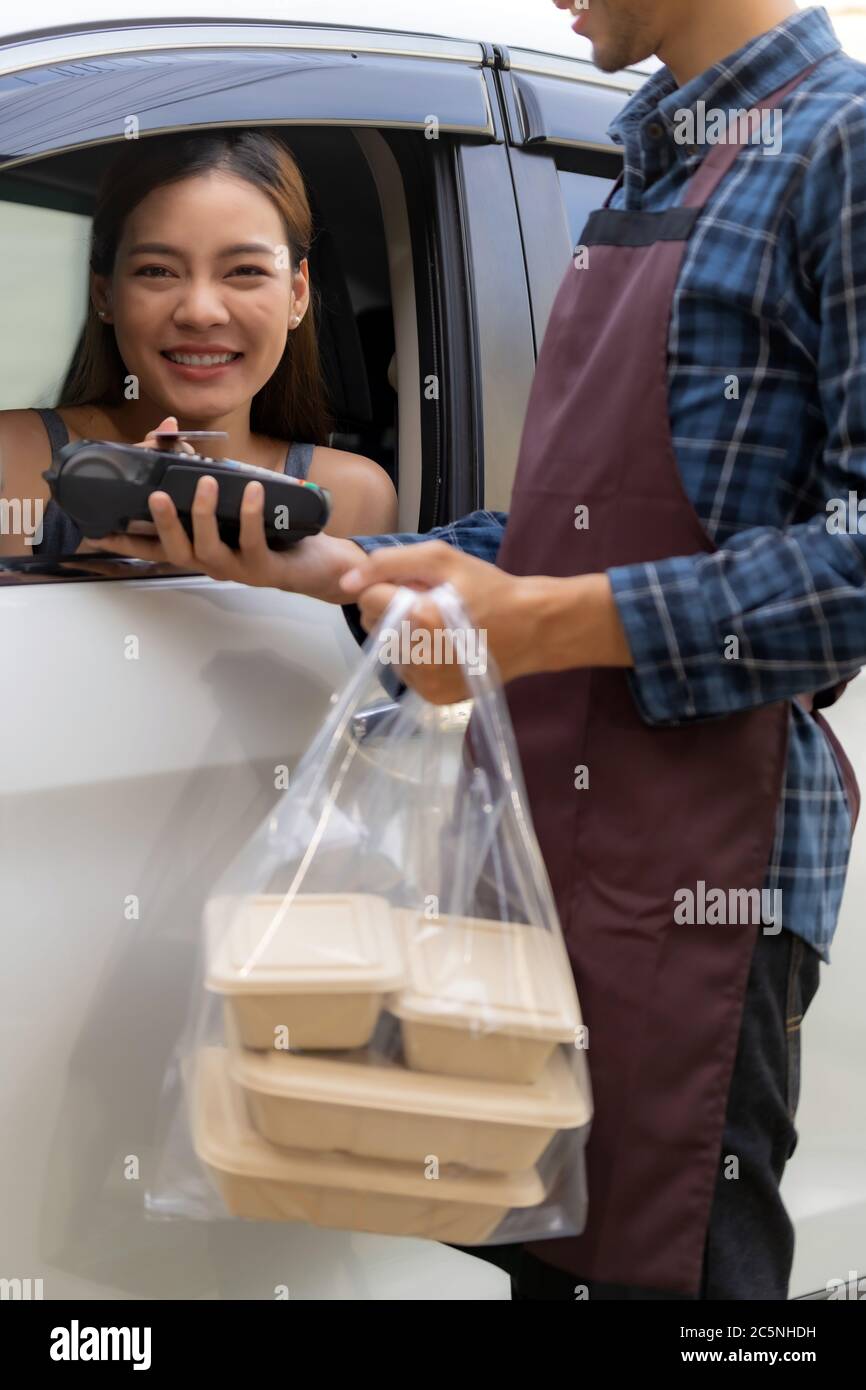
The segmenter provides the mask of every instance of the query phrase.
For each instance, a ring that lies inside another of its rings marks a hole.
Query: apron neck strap
[[[747,142],[743,140],[715,146],[705,158],[688,186],[682,205],[688,207],[704,207],[718,185],[732,166],[741,150],[746,147]],[[807,67],[791,80],[758,104],[753,110],[768,111],[778,108],[787,96],[811,75],[825,59],[821,58]],[[603,206],[608,208],[614,196],[624,183],[624,171],[619,174],[608,195]]]
[[[688,207],[704,207],[737,158],[740,152],[749,143],[746,139],[715,145],[704,159],[688,186],[681,206]],[[751,109],[763,112],[778,108],[787,96],[812,74],[820,63],[816,62],[811,64],[791,80]]]
[[[624,182],[624,172],[621,171],[611,188],[609,193],[603,205],[604,208],[608,208],[614,196],[622,186]]]

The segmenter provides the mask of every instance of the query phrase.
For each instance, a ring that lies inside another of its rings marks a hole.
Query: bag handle
[[[502,716],[501,681],[494,661],[485,653],[485,663],[475,666],[461,663],[473,703],[472,721],[492,752],[510,804],[519,841],[516,866],[523,903],[531,906],[532,915],[539,924],[556,921],[556,908],[547,872],[532,825],[517,747],[510,721]],[[383,633],[400,625],[422,597],[436,604],[449,628],[467,633],[475,630],[458,590],[448,581],[432,589],[419,591],[401,585],[364,644],[361,659],[306,752],[303,763],[316,769],[307,796],[314,802],[320,793],[322,780],[333,770],[333,757],[381,663],[379,653]],[[339,781],[344,777],[358,747],[353,745],[341,762]],[[325,804],[329,807],[334,797],[328,797]],[[410,698],[422,698],[410,691]]]

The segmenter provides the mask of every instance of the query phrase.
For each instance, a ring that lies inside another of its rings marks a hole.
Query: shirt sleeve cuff
[[[360,646],[364,645],[369,635],[361,624],[359,607],[356,603],[342,605],[342,611],[352,634]],[[384,665],[379,677],[383,686],[392,698],[397,699],[403,694],[407,687],[399,680],[393,668]],[[401,543],[399,539],[392,535],[372,536],[355,536],[349,537],[366,552],[369,553],[384,545]]]
[[[349,538],[367,553],[371,553],[377,549],[387,545],[398,545],[402,544],[400,537],[392,534],[375,536],[351,536]]]
[[[629,687],[642,720],[651,725],[671,725],[721,715],[722,709],[701,709],[699,691],[704,686],[710,665],[720,673],[727,663],[713,623],[707,612],[691,556],[613,568],[607,572],[634,663],[628,674]],[[698,673],[700,680],[692,680],[690,672]]]

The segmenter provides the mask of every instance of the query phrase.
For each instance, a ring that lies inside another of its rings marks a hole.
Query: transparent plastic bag
[[[465,659],[478,642],[453,586],[443,585],[430,595],[442,613],[473,698],[438,707],[407,688],[395,703],[380,684],[387,641],[408,636],[416,591],[399,590],[277,805],[224,873],[205,904],[198,976],[192,990],[189,1021],[164,1084],[164,1130],[157,1176],[146,1197],[150,1214],[216,1220],[232,1217],[288,1221],[469,1244],[495,1244],[579,1234],[587,1216],[584,1154],[592,1107],[585,1039],[575,987],[545,867],[532,829],[511,725],[497,674],[483,661]]]

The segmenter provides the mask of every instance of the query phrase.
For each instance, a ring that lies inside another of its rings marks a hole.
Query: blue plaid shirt
[[[657,212],[677,205],[707,149],[678,143],[678,113],[705,102],[707,111],[751,108],[817,59],[822,64],[784,104],[781,151],[766,155],[758,144],[742,152],[693,231],[673,306],[669,343],[669,408],[676,455],[684,486],[718,551],[614,568],[608,572],[635,663],[628,679],[641,716],[651,726],[674,726],[784,699],[791,700],[787,772],[765,887],[782,892],[782,923],[828,959],[851,851],[851,814],[834,754],[819,727],[792,697],[838,685],[866,663],[866,533],[835,534],[828,524],[828,501],[866,498],[866,68],[843,55],[825,10],[800,12],[679,90],[666,67],[651,77],[615,121],[610,134],[624,147],[624,183],[611,205]],[[441,538],[476,557],[495,562],[507,515],[481,511],[425,534],[353,538],[365,549]],[[739,638],[739,660],[724,658],[729,637]]]

